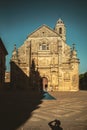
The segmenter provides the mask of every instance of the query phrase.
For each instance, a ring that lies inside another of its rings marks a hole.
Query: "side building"
[[[11,82],[13,87],[27,87],[35,89],[42,89],[48,91],[78,91],[79,89],[79,60],[77,56],[77,52],[76,51],[74,43],[72,47],[70,47],[66,42],[66,28],[64,22],[60,19],[59,19],[56,24],[54,28],[55,29],[52,29],[46,25],[43,25],[30,34],[24,42],[24,44],[17,49],[15,44],[15,46],[12,54],[11,63]]]
[[[4,45],[2,40],[1,39],[0,37],[0,87],[1,89],[4,85],[5,80],[5,76],[6,62],[6,56],[8,53]]]

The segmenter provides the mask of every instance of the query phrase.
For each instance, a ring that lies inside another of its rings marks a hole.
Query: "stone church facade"
[[[46,25],[43,25],[36,30],[30,34],[29,34],[27,38],[21,46],[17,49],[16,46],[16,44],[12,53],[11,64],[11,83],[13,87],[23,87],[23,88],[27,87],[39,90],[40,89],[42,89],[48,91],[78,91],[79,89],[79,69],[78,71],[79,65],[79,59],[78,59],[76,50],[74,45],[73,43],[72,49],[66,42],[66,29],[64,23],[61,19],[59,19],[56,24],[54,28],[55,29],[52,29]]]

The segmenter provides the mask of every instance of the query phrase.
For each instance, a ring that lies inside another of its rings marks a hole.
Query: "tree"
[[[79,75],[79,88],[82,90],[87,90],[87,72],[84,73]]]

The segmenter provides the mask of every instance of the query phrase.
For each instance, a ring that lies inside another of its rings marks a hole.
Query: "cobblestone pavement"
[[[80,91],[78,92],[51,92],[49,93],[57,99],[55,100],[42,100],[42,102],[39,106],[39,108],[33,111],[32,114],[31,118],[28,119],[25,124],[24,124],[19,128],[16,130],[51,130],[51,129],[48,124],[50,122],[56,119],[60,121],[61,123],[60,127],[56,130],[87,130],[87,98],[87,91]]]

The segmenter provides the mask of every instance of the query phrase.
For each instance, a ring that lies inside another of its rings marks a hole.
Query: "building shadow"
[[[15,130],[19,128],[20,127],[32,117],[33,111],[40,108],[39,104],[40,105],[42,103],[43,95],[38,89],[38,88],[41,84],[39,71],[35,70],[35,66],[32,65],[31,68],[30,77],[27,76],[21,68],[19,68],[19,66],[13,62],[11,62],[11,81],[10,85],[12,85],[7,89],[3,88],[5,89],[0,90],[0,130]],[[40,81],[40,83],[37,82]],[[34,75],[34,79],[33,77]],[[33,80],[34,82],[32,82]],[[35,78],[35,81],[34,80]]]
[[[0,130],[15,130],[25,123],[28,120],[32,117],[32,114],[35,109],[39,109],[41,107],[39,106],[42,102],[43,95],[42,95],[38,92],[29,91],[25,90],[21,90],[17,89],[15,90],[0,90]]]
[[[56,120],[58,119],[54,120],[48,123],[48,124],[51,129],[52,130],[62,130],[64,129],[60,126],[61,124],[60,120]]]
[[[34,59],[32,59],[32,61],[30,69],[30,78],[29,76],[31,87],[32,85],[32,89],[35,91],[38,90],[36,91],[42,92],[43,90],[43,88],[42,77],[41,77],[39,72],[37,68],[36,67]]]
[[[34,91],[39,91],[39,89],[42,89],[42,79],[40,75],[40,74],[36,68],[34,60],[33,59],[31,65],[30,69],[29,76],[25,73],[26,71],[26,66],[23,68],[21,68],[19,64],[18,66],[15,62],[11,61],[11,75],[10,73],[11,77],[10,75],[11,84],[10,82],[11,88],[15,88],[26,89],[27,88],[31,90],[29,91],[36,90]]]
[[[25,88],[23,89],[28,88],[30,87],[29,75],[28,77],[27,75],[22,69],[21,67],[20,69],[20,66],[14,62],[12,60],[11,62],[10,65],[11,63],[10,76],[10,82],[11,80],[10,84],[11,86],[9,87],[14,88],[22,88],[20,89]]]

